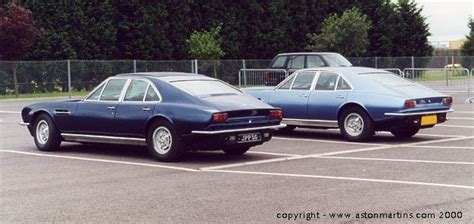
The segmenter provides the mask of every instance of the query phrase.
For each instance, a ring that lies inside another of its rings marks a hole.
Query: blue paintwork
[[[196,79],[217,80],[206,76],[181,73],[147,73],[137,76],[122,76],[127,77],[135,77],[149,80],[161,94],[161,102],[156,103],[144,102],[123,102],[72,100],[39,103],[26,106],[22,111],[23,122],[30,123],[29,128],[31,132],[35,117],[40,113],[46,113],[52,118],[60,132],[117,136],[146,137],[147,128],[154,119],[159,118],[165,119],[173,124],[178,134],[182,136],[191,135],[192,130],[209,130],[213,128],[228,129],[238,126],[240,128],[279,124],[281,119],[272,119],[268,116],[264,117],[255,117],[245,118],[247,122],[237,119],[232,119],[217,126],[211,122],[212,113],[260,109],[269,110],[275,108],[244,93],[233,95],[199,98],[173,86],[168,82],[175,80],[191,80]],[[71,115],[55,115],[54,110],[62,110],[69,111]],[[142,111],[145,106],[150,108],[150,111]],[[114,110],[107,109],[112,106],[116,109]],[[250,119],[256,121],[249,124]]]
[[[403,103],[407,100],[413,100],[429,98],[443,98],[449,96],[413,82],[409,84],[399,86],[395,86],[388,83],[383,85],[368,78],[358,73],[388,73],[387,71],[369,68],[359,67],[339,67],[335,68],[328,68],[306,69],[295,72],[295,74],[301,71],[328,71],[340,74],[346,80],[352,85],[352,91],[332,91],[308,90],[309,96],[306,100],[298,96],[303,92],[300,90],[281,90],[271,87],[242,88],[243,91],[271,105],[281,107],[284,113],[284,118],[302,118],[306,117],[309,119],[338,121],[338,115],[343,107],[351,104],[360,106],[365,109],[373,120],[377,122],[383,122],[394,117],[383,115],[388,112],[394,113],[415,112],[420,112],[434,110],[447,110],[451,108],[441,103],[417,104],[415,108],[405,108]]]

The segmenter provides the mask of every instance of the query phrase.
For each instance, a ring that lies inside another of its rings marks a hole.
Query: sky
[[[470,30],[467,26],[468,20],[470,16],[474,16],[474,0],[414,0],[418,5],[423,7],[422,13],[429,25],[431,35],[428,39],[432,40],[436,40],[440,41],[461,39],[468,34]]]

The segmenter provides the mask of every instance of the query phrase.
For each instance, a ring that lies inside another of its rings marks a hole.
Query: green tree
[[[461,51],[462,55],[470,56],[474,56],[474,20],[471,16],[471,18],[469,18],[468,27],[470,28],[470,32],[469,35],[466,35],[466,40],[461,47]]]
[[[368,31],[370,27],[370,22],[366,15],[362,14],[358,8],[353,8],[345,11],[341,16],[333,15],[327,18],[323,23],[320,34],[308,34],[309,43],[306,47],[307,50],[316,51],[331,51],[338,52],[349,57],[358,56],[362,56],[366,53],[368,45]]]
[[[217,67],[219,66],[219,62],[217,60],[221,59],[224,55],[220,45],[221,43],[221,39],[219,33],[222,29],[220,25],[208,31],[202,31],[200,32],[194,31],[191,35],[186,41],[187,46],[190,57],[197,59],[209,61],[203,61],[203,68],[212,67],[214,71],[214,77],[217,77]]]
[[[427,37],[431,35],[429,32],[429,26],[426,22],[426,18],[421,15],[422,8],[417,5],[413,0],[399,0],[396,9],[399,20],[397,24],[393,24],[396,28],[397,32],[392,44],[392,56],[431,56],[433,48],[428,43]]]

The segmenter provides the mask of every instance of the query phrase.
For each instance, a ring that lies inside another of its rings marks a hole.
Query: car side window
[[[339,75],[334,73],[328,72],[321,72],[316,85],[315,90],[335,90],[337,79]]]
[[[127,79],[110,79],[104,89],[100,98],[101,101],[118,101],[120,97],[120,95],[124,86],[127,81]]]
[[[143,101],[144,97],[145,97],[145,93],[149,84],[145,81],[139,80],[132,80],[128,88],[124,98],[124,101]]]
[[[324,67],[325,65],[320,56],[316,55],[308,55],[307,58],[307,66],[308,68],[319,67]]]
[[[293,77],[284,82],[278,89],[290,89],[292,83],[295,77],[294,75]]]
[[[293,84],[291,89],[300,90],[309,90],[313,81],[315,74],[314,72],[300,72],[302,73],[298,73]]]
[[[348,83],[344,78],[340,77],[337,85],[337,90],[351,90],[351,86]]]
[[[88,100],[99,100],[100,96],[100,92],[101,94],[103,87],[104,89],[105,84],[103,84],[93,92],[87,99]]]
[[[145,101],[159,101],[160,99],[158,95],[152,86],[150,85],[147,92],[146,96]]]
[[[304,68],[304,64],[305,56],[291,56],[288,63],[288,69],[300,69]]]
[[[278,56],[280,57],[276,57],[278,58],[276,59],[271,67],[272,68],[283,68],[285,65],[286,60],[287,56]]]

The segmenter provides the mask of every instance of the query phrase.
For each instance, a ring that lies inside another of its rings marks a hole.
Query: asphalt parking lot
[[[144,148],[109,145],[88,145],[63,143],[61,151],[49,153],[37,151],[32,138],[25,127],[18,126],[21,108],[38,100],[0,101],[0,188],[1,209],[0,218],[1,223],[76,222],[135,222],[140,223],[173,222],[186,223],[193,222],[284,223],[308,220],[323,223],[333,222],[356,223],[474,223],[474,104],[463,104],[464,99],[460,96],[455,98],[454,113],[449,114],[447,122],[434,128],[423,130],[412,139],[401,141],[395,139],[388,133],[378,133],[372,141],[363,143],[352,143],[344,141],[337,131],[298,129],[290,134],[276,136],[269,142],[254,148],[246,155],[239,157],[228,156],[220,152],[199,152],[187,153],[183,161],[176,163],[160,163],[151,159]],[[373,218],[375,214],[398,213],[421,215],[425,218]],[[462,214],[462,218],[440,218],[445,212]],[[365,218],[355,218],[356,214],[364,214]]]

